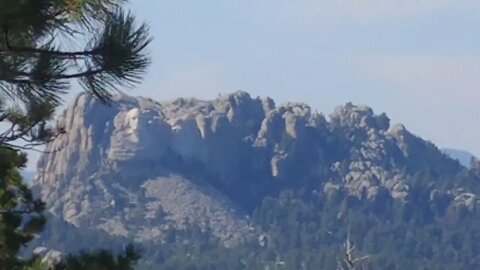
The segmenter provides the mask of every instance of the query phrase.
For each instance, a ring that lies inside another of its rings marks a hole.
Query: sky
[[[153,63],[143,83],[127,93],[165,100],[181,96],[209,99],[238,90],[248,91],[252,96],[271,96],[278,103],[289,101],[305,102],[314,109],[329,115],[336,106],[350,102],[371,106],[376,113],[386,112],[394,123],[402,123],[415,134],[440,146],[467,150],[480,156],[480,29],[480,1],[452,0],[206,0],[131,0],[129,6],[139,21],[149,23],[154,40],[150,47]]]

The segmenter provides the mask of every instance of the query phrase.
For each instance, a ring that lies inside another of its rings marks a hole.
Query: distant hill
[[[340,246],[349,235],[357,246],[356,253],[373,255],[364,269],[480,269],[480,168],[467,169],[441,151],[436,145],[413,134],[402,124],[391,125],[387,114],[374,112],[371,108],[350,103],[338,107],[328,117],[301,103],[288,103],[277,105],[271,98],[254,98],[244,92],[237,92],[208,101],[184,98],[166,102],[157,102],[147,98],[117,95],[111,106],[106,106],[91,96],[82,93],[60,116],[57,122],[68,131],[48,145],[38,164],[39,176],[33,180],[33,189],[47,204],[47,210],[57,218],[37,244],[68,252],[84,246],[101,247],[108,241],[115,246],[124,241],[132,241],[144,247],[145,253],[141,269],[302,269],[338,269]]]
[[[471,153],[470,152],[456,149],[447,148],[443,148],[442,151],[453,159],[457,160],[464,166],[468,168],[469,167],[470,167],[471,160],[472,158],[479,159]]]

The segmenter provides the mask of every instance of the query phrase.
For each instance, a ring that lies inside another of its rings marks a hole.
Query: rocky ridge
[[[422,167],[436,167],[440,172],[455,173],[463,169],[459,163],[449,158],[431,143],[412,134],[402,125],[391,126],[389,118],[384,114],[375,114],[371,108],[350,104],[339,106],[328,118],[302,103],[288,103],[277,106],[271,98],[253,98],[246,92],[237,92],[209,101],[181,98],[167,102],[156,102],[147,98],[116,95],[112,106],[105,106],[87,94],[80,94],[59,118],[58,123],[68,132],[48,145],[47,152],[38,163],[38,171],[34,186],[53,214],[75,225],[101,229],[111,234],[133,237],[139,241],[155,239],[161,240],[169,229],[180,228],[193,223],[223,240],[226,245],[234,245],[243,239],[257,235],[257,229],[247,215],[264,197],[274,195],[281,189],[302,187],[320,191],[330,196],[341,190],[360,198],[374,200],[381,194],[385,193],[398,200],[409,201],[410,177]],[[479,198],[466,190],[461,191],[432,190],[431,199],[453,195],[460,206],[476,207]]]

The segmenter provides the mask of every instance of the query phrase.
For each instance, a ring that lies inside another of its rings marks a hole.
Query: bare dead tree
[[[349,230],[346,241],[345,242],[341,247],[344,252],[343,257],[343,258],[338,260],[337,263],[337,270],[356,270],[363,269],[363,263],[370,258],[370,255],[357,256],[355,253],[356,248],[355,244],[352,243],[350,237],[350,230]]]

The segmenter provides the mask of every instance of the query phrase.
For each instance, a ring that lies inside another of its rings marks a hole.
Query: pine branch
[[[25,136],[28,136],[28,132],[26,133],[22,133],[22,136],[12,136],[5,138],[0,134],[0,147],[8,147],[13,150],[18,151],[24,151],[29,150],[37,152],[46,154],[50,153],[54,153],[59,151],[63,148],[59,148],[51,151],[40,150],[36,148],[42,146],[43,146],[54,141],[56,139],[62,135],[66,133],[63,129],[58,132],[47,140],[40,140],[40,141],[36,138],[32,137],[28,138]],[[17,141],[15,144],[10,142],[20,140],[26,143],[21,146]]]
[[[41,69],[28,70],[28,64],[24,67],[18,68],[14,65],[13,69],[7,65],[1,73],[0,80],[10,84],[22,86],[27,92],[50,93],[49,97],[36,96],[44,100],[52,99],[55,103],[59,100],[57,92],[66,86],[59,85],[71,79],[80,79],[83,87],[102,101],[107,103],[110,98],[110,92],[117,89],[121,86],[131,86],[139,82],[150,63],[149,56],[143,52],[150,43],[151,39],[148,34],[148,28],[145,24],[135,27],[133,16],[129,13],[125,13],[119,8],[113,11],[104,21],[103,31],[98,35],[93,37],[84,51],[74,51],[70,52],[49,48],[51,42],[38,48],[34,47],[13,46],[11,43],[8,24],[3,26],[4,41],[6,49],[0,50],[0,54],[6,54],[9,58],[17,55],[39,61],[44,58],[46,66]],[[65,73],[65,66],[78,67],[80,71],[72,73]],[[79,58],[83,59],[83,64],[77,64]],[[51,59],[59,59],[60,62]]]
[[[93,76],[101,73],[107,71],[104,69],[97,69],[95,70],[88,70],[75,73],[65,74],[60,74],[52,75],[47,79],[50,80],[63,80],[79,78],[84,77]],[[40,83],[43,81],[37,81],[32,79],[28,79],[28,78],[33,77],[34,73],[27,72],[17,71],[15,75],[19,76],[28,77],[24,79],[12,79],[2,78],[0,74],[0,80],[6,81],[12,83],[18,84],[25,83],[29,84],[36,83]]]
[[[19,145],[8,143],[3,143],[1,144],[0,145],[3,147],[8,147],[16,151],[31,151],[43,154],[49,154],[56,153],[63,149],[63,147],[55,149],[50,151],[42,150],[38,149],[37,147],[43,146],[46,144],[44,143],[35,143],[24,145]]]
[[[31,214],[35,212],[31,210],[30,209],[24,210],[4,210],[0,209],[0,215],[3,214]]]
[[[43,54],[47,54],[56,57],[65,57],[75,59],[84,56],[91,56],[99,54],[99,48],[91,49],[93,50],[75,51],[69,52],[65,51],[53,50],[42,49],[40,48],[26,47],[12,46],[10,42],[9,31],[8,24],[3,26],[3,33],[5,45],[5,49],[0,49],[0,53],[20,53]],[[39,47],[44,47],[43,45]]]

